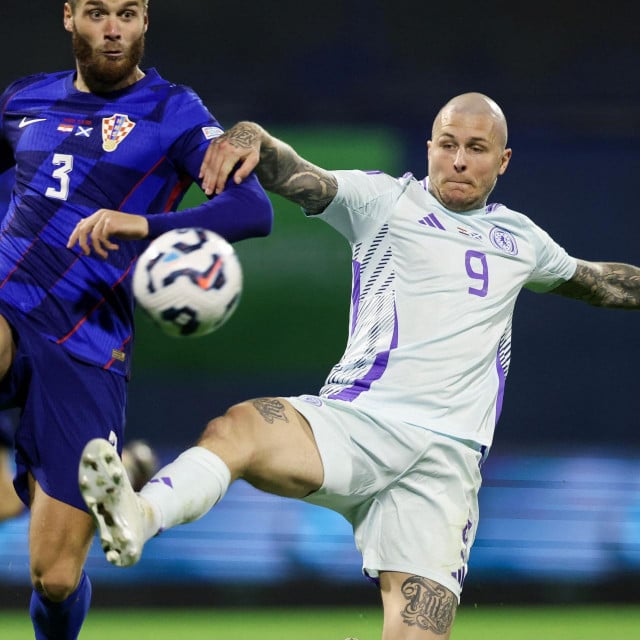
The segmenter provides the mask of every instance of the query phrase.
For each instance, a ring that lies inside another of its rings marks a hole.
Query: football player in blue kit
[[[32,593],[30,608],[36,639],[72,640],[78,636],[90,603],[91,584],[83,569],[95,527],[77,487],[77,470],[82,448],[91,438],[104,437],[121,453],[134,333],[134,304],[130,279],[137,256],[151,239],[172,228],[205,226],[231,242],[269,234],[273,213],[270,202],[255,176],[196,207],[176,211],[188,187],[199,180],[200,167],[211,139],[223,132],[219,124],[192,89],[164,80],[155,69],[140,68],[148,23],[148,0],[69,0],[63,7],[64,28],[70,32],[76,64],[72,71],[34,75],[17,80],[0,95],[0,174],[15,166],[15,183],[0,231],[0,408],[20,406],[20,421],[15,436],[16,490],[30,510],[29,546]],[[106,254],[117,238],[126,238],[119,251]],[[110,238],[105,244],[96,239],[106,230]]]
[[[428,176],[418,181],[410,173],[398,178],[381,173],[354,170],[328,171],[301,158],[295,150],[254,123],[239,123],[212,142],[203,169],[205,192],[226,193],[230,173],[238,185],[255,169],[264,187],[300,205],[307,215],[330,224],[349,241],[352,250],[353,286],[346,350],[317,395],[259,398],[240,403],[209,422],[196,446],[184,451],[137,494],[127,485],[116,451],[104,439],[88,443],[78,476],[85,500],[97,521],[107,559],[115,565],[128,566],[140,559],[145,541],[165,529],[199,518],[222,499],[230,483],[241,477],[262,490],[328,507],[343,515],[351,523],[366,575],[379,581],[384,617],[382,640],[444,640],[450,636],[479,520],[478,501],[482,464],[492,444],[510,362],[511,326],[515,302],[522,288],[561,295],[604,307],[640,309],[640,268],[628,264],[588,261],[572,257],[529,217],[500,204],[487,204],[488,197],[511,160],[505,115],[493,100],[477,92],[454,96],[436,115],[427,148]]]

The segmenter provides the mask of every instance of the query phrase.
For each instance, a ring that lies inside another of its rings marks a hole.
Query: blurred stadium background
[[[320,6],[280,0],[269,3],[152,2],[146,64],[157,67],[166,78],[193,86],[225,127],[240,119],[256,119],[326,168],[381,169],[397,176],[409,170],[421,178],[425,172],[425,143],[435,111],[451,96],[470,89],[488,93],[502,105],[509,121],[513,161],[492,197],[528,214],[574,255],[587,259],[638,263],[637,183],[640,172],[640,86],[636,80],[640,61],[633,1],[621,0],[612,7],[590,1],[538,2],[517,6],[498,0],[486,3],[428,4],[407,0],[328,0]],[[465,602],[495,604],[626,602],[637,605],[640,570],[640,465],[637,314],[589,308],[579,303],[523,292],[514,320],[513,358],[504,408],[481,494],[481,523],[465,588]],[[247,279],[243,299],[234,319],[212,336],[191,342],[167,339],[141,315],[130,399],[127,436],[149,440],[166,460],[194,441],[207,420],[235,401],[258,395],[315,392],[345,345],[351,259],[345,242],[321,222],[307,220],[284,200],[274,197],[276,221],[273,237],[237,244]],[[359,558],[346,523],[330,512],[264,495],[239,482],[215,510],[201,520],[152,540],[140,565],[124,573],[107,565],[96,545],[89,561],[96,606],[281,604],[286,603],[377,604],[377,594],[360,576]],[[24,74],[70,67],[70,44],[61,24],[62,2],[3,0],[1,86]],[[25,517],[0,526],[0,607],[25,607],[28,574]],[[184,204],[198,200],[194,190]]]

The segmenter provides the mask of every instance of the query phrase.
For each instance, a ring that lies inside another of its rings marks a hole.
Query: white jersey
[[[577,262],[526,216],[499,204],[461,213],[448,210],[428,192],[428,179],[418,182],[410,173],[398,179],[385,174],[356,171],[335,171],[339,191],[330,206],[319,216],[348,238],[353,251],[353,280],[349,337],[344,355],[331,371],[320,393],[322,397],[346,401],[355,407],[489,447],[501,409],[505,380],[509,369],[512,315],[516,299],[523,286],[542,293],[573,277]]]

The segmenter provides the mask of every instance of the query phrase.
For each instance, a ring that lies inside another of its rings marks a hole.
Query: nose
[[[112,39],[119,39],[121,35],[120,32],[118,20],[111,17],[106,20],[105,25],[105,37]]]
[[[466,155],[465,151],[463,147],[458,147],[454,160],[454,167],[458,172],[466,170]]]

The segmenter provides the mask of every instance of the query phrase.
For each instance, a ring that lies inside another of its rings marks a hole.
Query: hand
[[[222,135],[212,141],[207,150],[201,167],[199,176],[202,180],[202,186],[204,193],[208,196],[221,193],[234,167],[239,164],[238,168],[233,174],[233,179],[236,184],[240,184],[255,168],[260,161],[261,127],[252,123],[242,122],[237,124]]]
[[[78,223],[68,239],[67,248],[71,248],[78,243],[85,256],[90,255],[92,250],[103,258],[108,258],[108,251],[119,250],[119,245],[111,241],[112,236],[120,239],[133,240],[146,238],[149,232],[147,219],[142,216],[106,209],[100,209]]]

